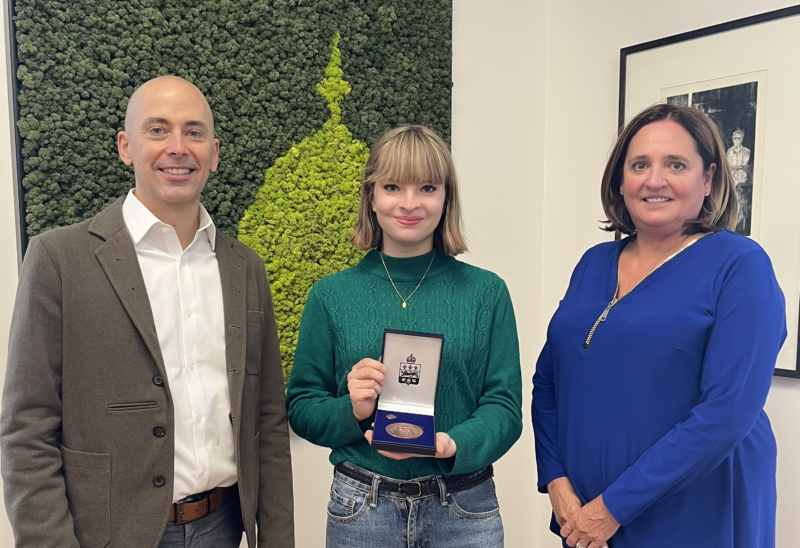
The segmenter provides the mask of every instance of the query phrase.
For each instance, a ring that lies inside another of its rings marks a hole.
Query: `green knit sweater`
[[[330,459],[334,465],[347,460],[380,475],[403,480],[429,475],[469,473],[494,462],[507,452],[521,434],[521,377],[517,333],[512,304],[505,283],[495,274],[459,261],[450,256],[437,255],[425,279],[405,308],[388,279],[378,251],[372,250],[355,266],[325,278],[313,286],[305,307],[287,396],[289,422],[297,434],[315,444],[332,448]],[[370,427],[370,419],[359,423],[353,413],[347,387],[347,376],[353,365],[364,358],[380,358],[384,328],[439,333],[445,336],[435,413],[436,430],[448,433],[458,446],[454,459],[423,457],[396,461],[382,456],[368,445],[363,433]],[[413,258],[399,259],[384,256],[390,274],[404,297],[413,291],[431,261],[433,252]]]

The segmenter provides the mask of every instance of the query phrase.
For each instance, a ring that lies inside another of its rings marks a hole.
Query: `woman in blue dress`
[[[539,491],[549,493],[554,512],[551,529],[562,536],[566,546],[584,548],[670,547],[774,548],[776,497],[776,444],[764,407],[777,357],[786,335],[784,299],[768,256],[756,242],[732,232],[737,216],[735,189],[723,144],[712,121],[696,109],[657,104],[636,116],[619,136],[604,172],[601,194],[609,230],[618,230],[629,237],[595,246],[586,252],[573,272],[567,292],[552,319],[533,380],[533,412]]]

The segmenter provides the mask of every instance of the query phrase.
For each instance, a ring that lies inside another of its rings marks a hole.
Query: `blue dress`
[[[784,298],[767,255],[757,243],[727,230],[703,238],[671,260],[619,301],[597,328],[587,349],[584,344],[592,327],[614,294],[619,254],[630,239],[596,245],[584,255],[574,271],[566,294],[552,319],[533,379],[533,414],[539,490],[558,477],[568,476],[584,504],[600,496],[621,527],[608,543],[610,548],[694,548],[771,548],[775,546],[776,474],[776,444],[764,407],[777,357],[786,335]],[[560,530],[553,520],[551,530]]]

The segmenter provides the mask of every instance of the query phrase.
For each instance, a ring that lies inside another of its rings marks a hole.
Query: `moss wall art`
[[[354,139],[352,134],[341,122],[341,102],[352,90],[342,78],[338,32],[334,39],[330,62],[318,90],[328,103],[330,117],[319,130],[295,145],[266,172],[265,181],[239,224],[239,239],[253,249],[264,259],[271,287],[278,325],[283,364],[292,364],[304,302],[312,285],[325,276],[356,264],[364,254],[349,243],[359,204],[360,176],[370,153],[365,144]],[[284,367],[285,381],[288,382],[289,367]]]
[[[348,244],[358,200],[358,182],[371,145],[384,130],[405,123],[425,123],[449,141],[451,88],[451,0],[346,1],[342,0],[129,0],[16,0],[14,4],[18,63],[19,132],[22,142],[22,182],[27,232],[30,236],[91,217],[133,187],[133,171],[116,156],[116,133],[122,129],[128,97],[144,81],[163,74],[175,74],[195,83],[209,100],[221,146],[220,167],[211,177],[201,199],[220,229],[248,244],[264,259],[274,294],[287,380],[303,305],[310,286],[323,276],[354,264],[362,256]]]

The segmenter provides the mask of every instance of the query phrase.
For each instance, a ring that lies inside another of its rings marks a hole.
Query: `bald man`
[[[262,260],[248,247],[218,231],[199,199],[210,173],[218,168],[219,152],[211,110],[199,89],[177,77],[161,77],[143,84],[129,100],[124,130],[118,134],[119,157],[135,171],[135,188],[88,221],[31,238],[23,264],[13,319],[0,425],[0,451],[5,501],[17,546],[43,548],[153,547],[236,548],[245,532],[248,547],[294,547],[292,477],[279,348],[273,306]]]

